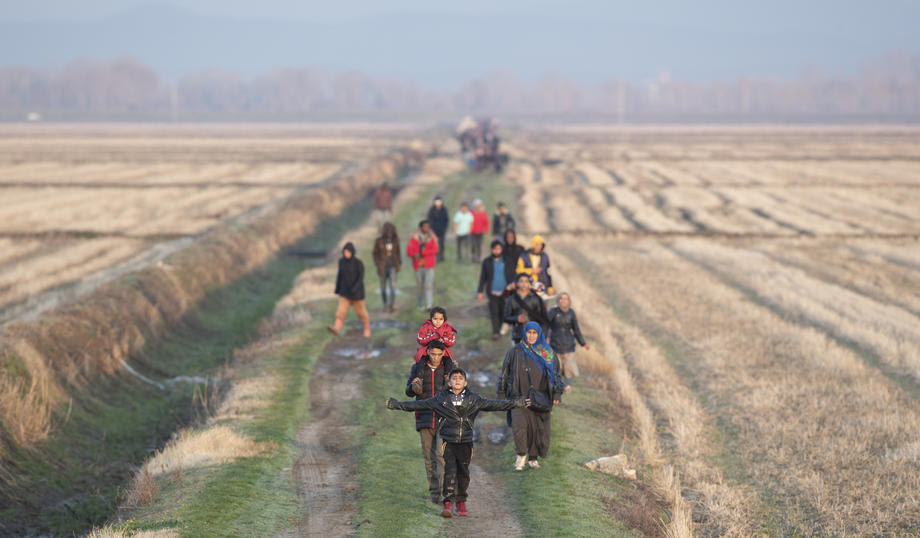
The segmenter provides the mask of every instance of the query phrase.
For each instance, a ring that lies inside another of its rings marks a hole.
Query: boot
[[[441,516],[445,518],[451,518],[452,516],[451,503],[450,501],[445,501],[443,507],[444,505],[442,512],[441,511]]]
[[[467,516],[469,515],[464,501],[461,501],[457,503],[458,511],[458,515],[461,516]]]
[[[516,460],[514,466],[514,471],[523,471],[527,460],[527,455],[526,454],[522,455],[517,455]]]

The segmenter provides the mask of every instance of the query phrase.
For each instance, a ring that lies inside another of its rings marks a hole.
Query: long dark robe
[[[548,395],[551,400],[560,400],[562,393],[556,390],[545,371],[530,358],[519,345],[515,345],[506,353],[497,389],[498,395],[508,398],[527,397],[531,387]],[[525,408],[516,408],[510,411],[511,426],[514,437],[516,454],[527,454],[530,460],[546,456],[550,445],[551,423],[551,411],[538,412]],[[554,367],[556,372],[562,371],[558,359],[554,357]],[[557,384],[562,387],[561,381]]]

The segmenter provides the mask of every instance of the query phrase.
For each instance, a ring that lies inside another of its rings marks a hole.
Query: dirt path
[[[360,331],[351,327],[345,336],[327,345],[317,363],[310,383],[311,405],[311,420],[303,425],[297,436],[297,445],[302,452],[295,461],[293,472],[304,513],[300,522],[286,536],[346,536],[356,534],[361,523],[356,521],[359,490],[359,482],[355,473],[357,462],[350,433],[358,427],[346,414],[348,402],[358,396],[369,367],[392,362],[415,351],[413,329],[406,327],[405,335],[406,346],[382,347],[360,339]],[[470,517],[453,519],[444,532],[446,536],[523,536],[523,531],[508,502],[508,495],[498,479],[475,463],[471,467],[472,476],[469,503]],[[473,390],[494,398],[494,381],[481,372],[482,367],[495,360],[493,354],[500,351],[501,344],[488,341],[489,353],[483,353],[477,341],[468,341],[458,347],[456,355],[461,365],[478,374],[479,385],[474,378],[470,383]],[[477,420],[482,435],[474,450],[497,450],[511,438],[507,436],[497,444],[487,440],[488,433],[501,426],[505,414],[490,413]],[[481,311],[480,305],[465,305],[452,309],[459,314],[450,320],[461,327],[470,324]],[[382,319],[374,323],[388,324],[388,320]]]
[[[327,346],[317,364],[310,383],[311,407],[311,420],[304,424],[298,434],[296,444],[302,452],[295,461],[293,470],[298,494],[303,506],[303,518],[289,536],[339,536],[356,534],[357,524],[354,520],[358,483],[354,474],[353,455],[349,446],[349,432],[356,426],[344,417],[343,404],[358,396],[363,357],[370,351],[356,334]],[[355,342],[362,344],[363,348],[348,348]]]

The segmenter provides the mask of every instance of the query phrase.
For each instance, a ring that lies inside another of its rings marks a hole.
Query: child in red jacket
[[[417,336],[418,348],[414,358],[417,363],[426,353],[428,344],[433,341],[438,340],[444,344],[445,348],[445,357],[453,359],[450,349],[456,342],[456,335],[458,331],[447,323],[446,311],[443,307],[435,306],[430,311],[430,315],[429,319],[425,321],[418,331]]]

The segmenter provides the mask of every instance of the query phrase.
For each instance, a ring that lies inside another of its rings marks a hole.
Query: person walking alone
[[[376,239],[373,250],[373,256],[380,282],[382,303],[384,312],[395,312],[396,285],[398,273],[401,267],[401,257],[400,244],[396,228],[392,223],[387,222],[383,224],[381,236]]]
[[[439,251],[439,243],[437,238],[432,232],[427,220],[421,220],[417,231],[411,237],[407,246],[407,256],[412,259],[417,288],[418,310],[422,311],[433,306],[434,273],[436,264],[436,257]]]
[[[355,257],[356,251],[354,245],[349,241],[343,248],[342,257],[339,261],[336,280],[335,293],[339,297],[333,325],[327,327],[329,331],[337,335],[341,333],[349,308],[353,307],[357,316],[362,323],[364,328],[363,335],[366,339],[371,337],[369,318],[365,303],[365,291],[363,282],[364,276],[364,267],[362,261]]]
[[[437,255],[437,261],[442,262],[444,261],[446,241],[445,240],[450,219],[447,208],[443,205],[443,199],[439,195],[434,198],[433,203],[428,212],[427,219],[430,225],[431,229],[437,237],[438,243],[440,249]]]

